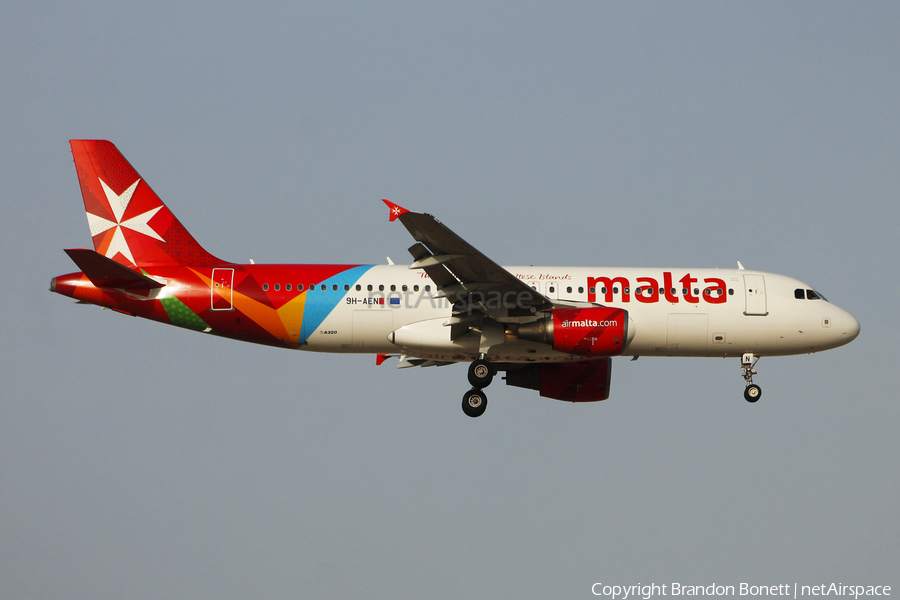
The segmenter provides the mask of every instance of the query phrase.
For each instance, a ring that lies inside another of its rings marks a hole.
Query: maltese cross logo
[[[163,242],[166,241],[149,226],[148,222],[162,207],[162,205],[124,221],[122,219],[134,192],[141,180],[137,180],[121,194],[116,194],[101,178],[100,182],[105,193],[114,221],[88,212],[86,213],[92,237],[109,230],[115,228],[110,241],[104,253],[107,258],[114,258],[118,252],[133,264],[136,263],[122,229],[126,228]]]
[[[410,211],[398,205],[391,202],[386,199],[383,199],[383,203],[384,201],[390,209],[389,216],[389,220],[393,221],[402,215]]]

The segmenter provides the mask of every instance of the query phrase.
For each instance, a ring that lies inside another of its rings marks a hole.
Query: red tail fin
[[[205,251],[187,231],[111,142],[100,140],[70,140],[95,251],[128,267],[180,265],[206,266],[223,262]]]

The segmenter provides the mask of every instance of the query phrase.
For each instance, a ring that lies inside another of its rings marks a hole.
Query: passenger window
[[[396,291],[396,287],[395,285],[391,285],[390,288],[391,291]]]
[[[321,291],[326,291],[327,289],[327,285],[325,284],[321,284]]]
[[[630,293],[630,288],[627,287],[623,289],[623,293],[627,295],[628,294]]]
[[[384,291],[384,285],[379,285],[378,289],[380,290],[378,291]]]
[[[601,293],[606,294],[607,292],[607,288],[603,287],[601,289]]]
[[[573,287],[569,286],[567,288],[567,293],[572,293],[572,288]]]
[[[589,289],[589,293],[591,294],[595,294],[596,292],[596,288],[594,287],[590,287]]]
[[[298,284],[297,286],[297,290],[302,292],[304,289],[304,285],[302,284]]]
[[[414,285],[414,291],[417,292],[419,291],[419,287],[418,285]]]
[[[361,291],[361,286],[362,285],[358,284],[355,286],[355,290],[357,291]]]
[[[280,284],[274,284],[274,289],[275,291],[279,291],[280,289]]]
[[[425,287],[425,291],[428,292],[432,291],[431,290],[431,286],[430,285],[426,285]]]
[[[728,294],[731,295],[735,294],[734,293],[733,287],[728,289]]]
[[[332,289],[333,291],[337,291],[338,290],[338,286],[337,284],[333,284]]]
[[[287,292],[292,290],[292,284],[286,284],[285,288]]]
[[[349,291],[350,287],[350,285],[349,284],[345,284],[344,287],[344,291]]]
[[[555,286],[551,285],[549,288],[549,293],[554,293],[555,291]]]
[[[263,291],[268,291],[269,287],[270,286],[266,283],[265,285],[264,283],[262,287]]]
[[[795,298],[798,299],[805,299],[804,290],[802,289],[795,289],[794,294]]]
[[[698,288],[694,288],[693,292],[694,294],[695,295],[699,295],[699,290]]]
[[[581,294],[584,292],[584,288],[580,286],[579,288],[578,286],[578,293]]]
[[[367,284],[367,291],[371,292],[372,290],[373,292],[373,287],[370,283],[368,286]]]

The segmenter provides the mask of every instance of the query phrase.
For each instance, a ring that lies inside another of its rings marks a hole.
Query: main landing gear
[[[487,396],[482,390],[492,382],[495,372],[493,366],[483,355],[471,363],[468,370],[468,381],[473,386],[471,390],[467,391],[463,396],[462,405],[463,412],[470,417],[479,417],[485,412],[487,404]]]
[[[742,355],[741,364],[743,372],[743,377],[747,383],[744,393],[745,400],[751,403],[756,402],[761,396],[761,387],[752,383],[752,378],[757,372],[754,368],[760,357],[756,356],[752,353],[746,353]]]

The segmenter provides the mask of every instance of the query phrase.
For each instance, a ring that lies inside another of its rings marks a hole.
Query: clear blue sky
[[[589,598],[592,583],[856,583],[900,585],[900,498],[896,351],[900,137],[900,7],[893,2],[689,3],[282,3],[90,2],[8,3],[0,9],[0,169],[5,197],[0,244],[5,289],[0,334],[0,598],[88,599],[157,598]],[[381,197],[434,214],[500,264],[628,266],[748,267],[798,277],[859,318],[863,333],[851,345],[821,354],[760,361],[761,402],[746,404],[736,360],[650,359],[614,362],[611,399],[591,406],[565,404],[495,382],[486,416],[472,421],[461,414],[464,367],[397,370],[362,356],[311,355],[230,342],[82,306],[47,291],[50,277],[75,270],[62,248],[90,246],[90,240],[67,139],[112,139],[199,241],[215,254],[233,261],[372,263],[407,261],[408,232],[388,219]]]

